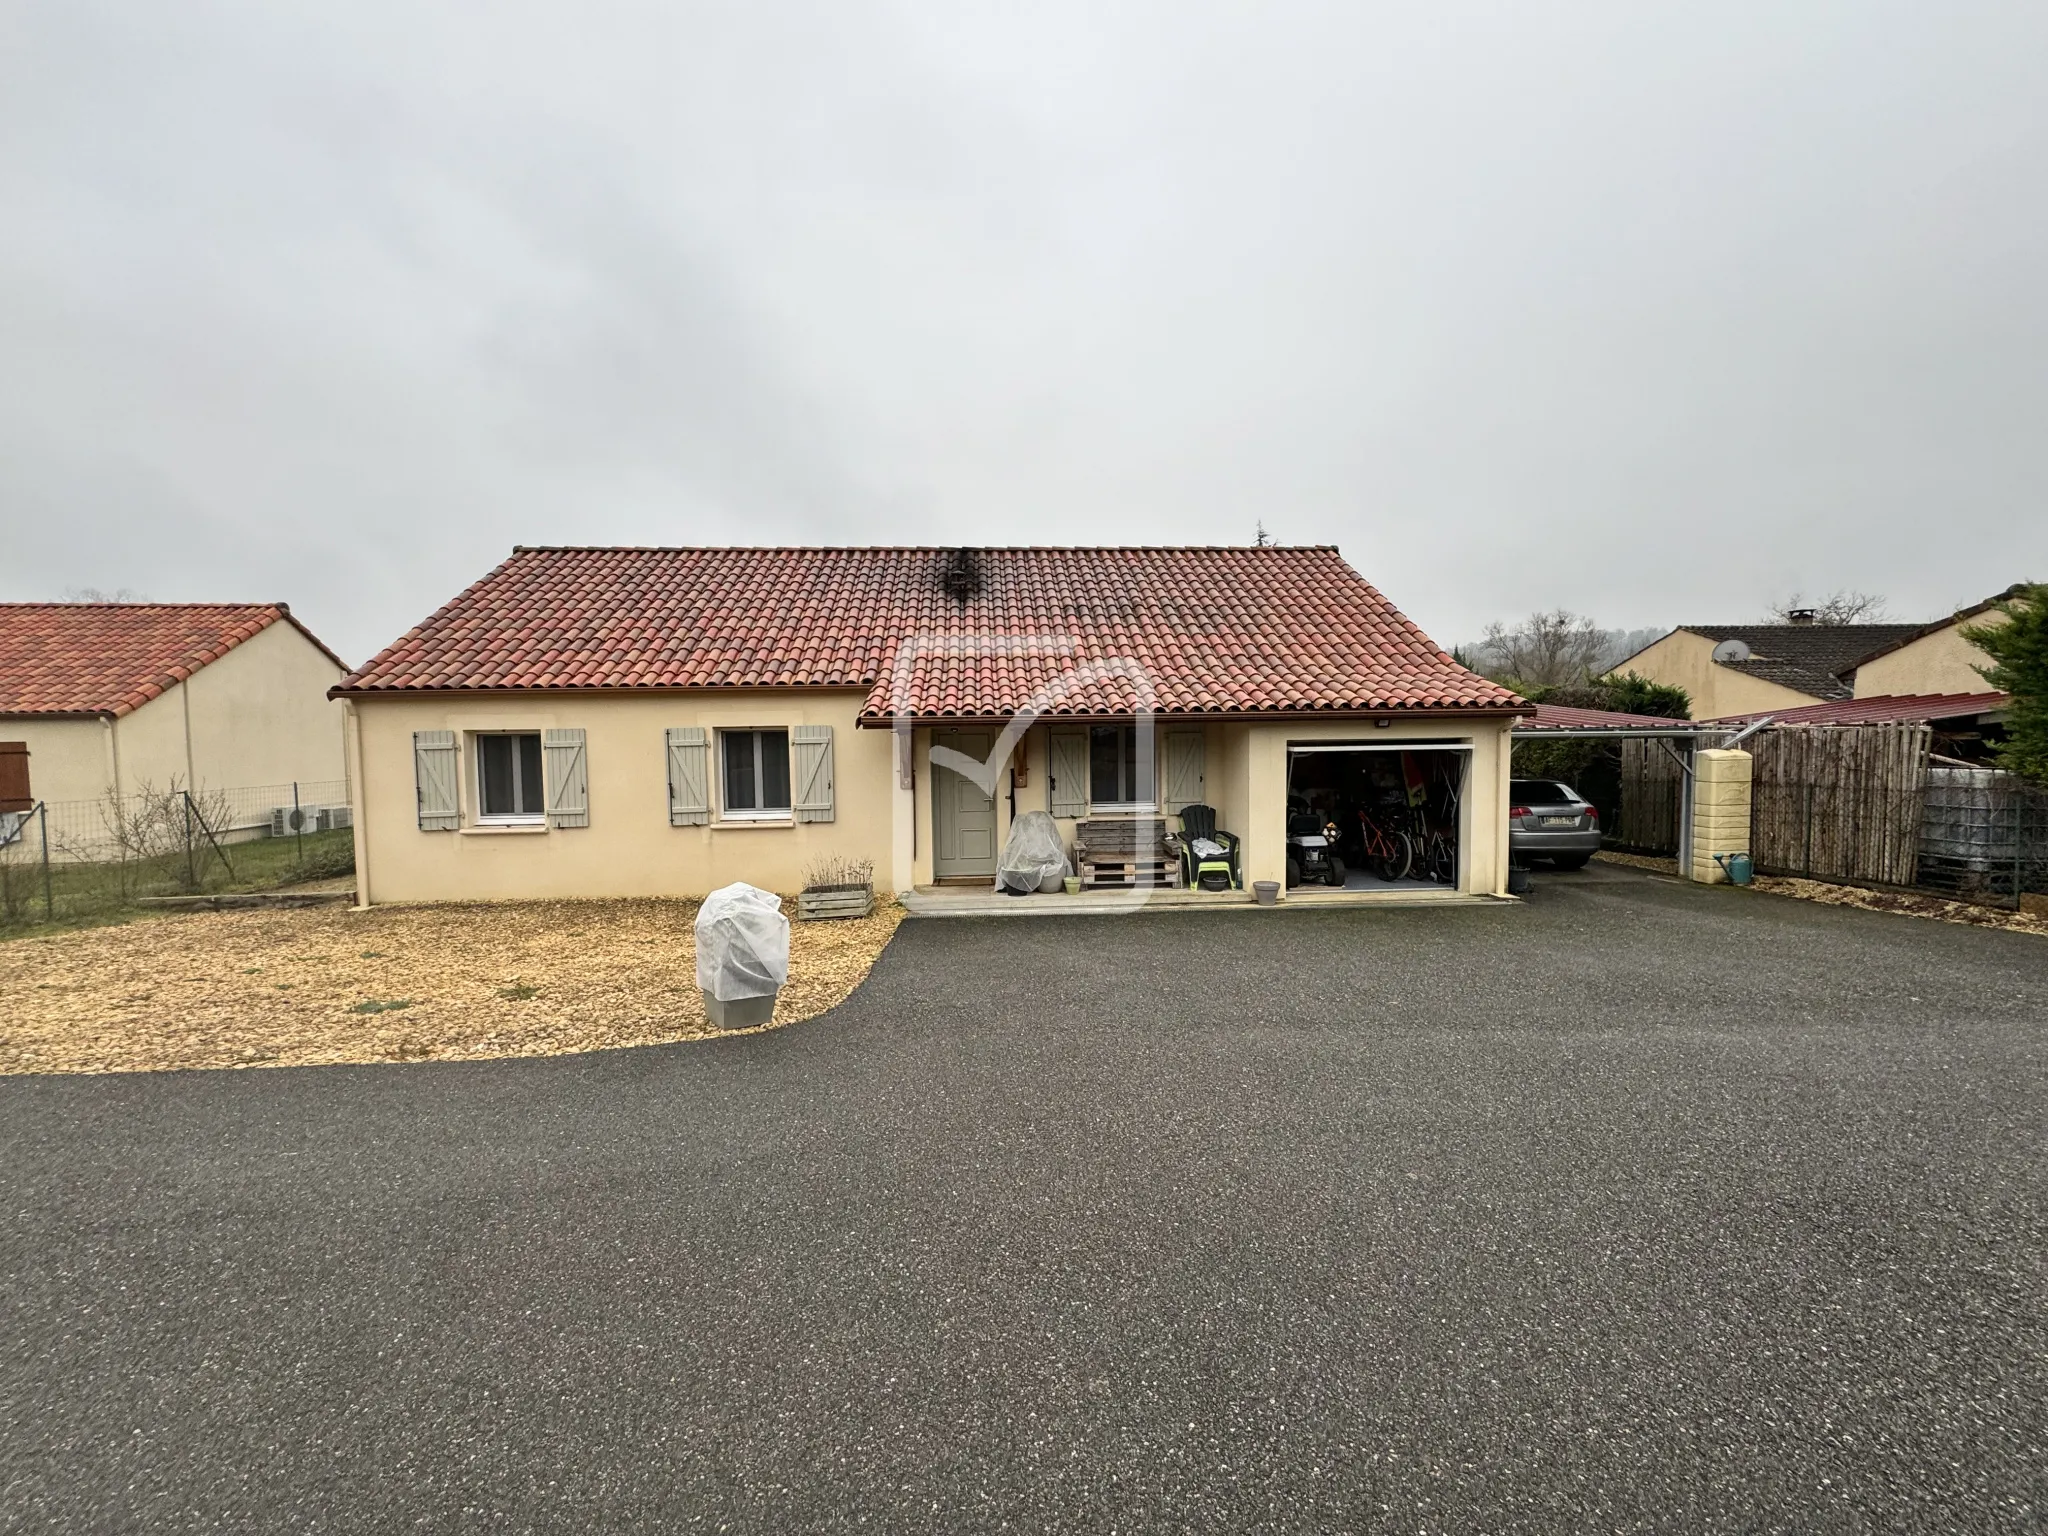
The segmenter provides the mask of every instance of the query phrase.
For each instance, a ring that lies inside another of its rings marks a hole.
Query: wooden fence
[[[1684,785],[1681,755],[1674,744],[1658,739],[1625,739],[1621,744],[1621,813],[1607,840],[1613,846],[1637,853],[1675,855],[1680,847],[1680,824]],[[1700,747],[1717,745],[1733,732],[1701,735]]]
[[[1908,886],[1917,880],[1921,831],[1924,818],[1931,731],[1925,723],[1860,726],[1797,726],[1770,728],[1744,743],[1754,759],[1752,856],[1759,871],[1829,880]]]
[[[2048,890],[2048,794],[1997,770],[1931,759],[1932,732],[1925,723],[1855,726],[1770,726],[1741,743],[1754,762],[1751,853],[1758,871],[1838,882],[1925,888],[1970,899],[2019,904],[2023,892]],[[1621,813],[1610,830],[1609,845],[1643,852],[1676,853],[1684,779],[1677,758],[1654,740],[1627,740],[1621,746]],[[1728,739],[1717,732],[1700,736],[1702,750]]]

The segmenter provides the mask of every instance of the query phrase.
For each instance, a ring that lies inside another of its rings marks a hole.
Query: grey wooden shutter
[[[1168,814],[1176,814],[1189,804],[1204,803],[1205,739],[1198,731],[1168,732],[1165,738],[1165,749],[1163,810]]]
[[[547,819],[551,827],[580,828],[589,826],[588,780],[585,732],[579,728],[545,730],[543,740]]]
[[[1088,737],[1084,731],[1055,731],[1049,733],[1049,789],[1050,811],[1055,818],[1078,818],[1086,815],[1088,802],[1087,778],[1088,764]]]
[[[458,753],[456,737],[452,730],[414,732],[418,827],[424,831],[457,830],[460,823],[458,792]]]
[[[830,822],[835,819],[834,794],[833,731],[830,726],[800,725],[791,729],[791,746],[794,820],[801,822]]]
[[[676,826],[709,824],[709,766],[708,733],[704,727],[671,727],[666,733],[671,824]]]

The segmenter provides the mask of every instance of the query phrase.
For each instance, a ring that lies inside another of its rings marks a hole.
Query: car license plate
[[[1539,824],[1543,826],[1572,826],[1577,824],[1579,818],[1574,815],[1547,815],[1539,818]]]

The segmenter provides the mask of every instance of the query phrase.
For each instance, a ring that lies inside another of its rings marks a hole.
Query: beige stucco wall
[[[1681,629],[1650,645],[1617,669],[1618,674],[1634,673],[1656,683],[1684,688],[1692,700],[1692,719],[1705,720],[1758,711],[1790,708],[1820,702],[1817,697],[1717,664],[1711,659],[1715,643],[1705,637]]]
[[[26,741],[30,746],[32,787],[37,797],[54,803],[98,800],[112,789],[129,796],[146,786],[162,791],[173,785],[221,790],[343,779],[342,707],[325,696],[343,673],[293,625],[277,622],[126,716],[85,719],[0,718],[0,739]]]
[[[894,773],[890,732],[855,729],[859,691],[793,691],[700,692],[634,696],[552,693],[473,699],[357,699],[354,706],[361,775],[356,791],[359,900],[374,902],[699,895],[738,880],[787,894],[802,888],[806,865],[822,854],[873,859],[878,886],[891,883]],[[669,824],[666,730],[672,726],[787,727],[800,724],[833,726],[835,820],[828,823],[723,823],[675,828]],[[589,826],[575,829],[509,830],[474,827],[476,784],[469,732],[583,728],[589,774]],[[418,829],[412,733],[455,730],[463,745],[463,831],[423,832]]]
[[[194,782],[206,787],[238,787],[341,780],[344,776],[341,705],[325,695],[345,674],[288,621],[271,625],[199,671],[188,681]],[[169,695],[145,707],[153,710],[172,701]]]
[[[368,902],[698,895],[737,879],[789,894],[801,887],[810,860],[825,853],[873,859],[878,887],[901,890],[932,882],[932,729],[912,732],[915,789],[899,787],[894,733],[854,726],[862,695],[855,692],[703,692],[645,696],[538,694],[498,699],[358,699],[351,752],[355,765],[359,893]],[[1464,891],[1500,892],[1505,887],[1508,728],[1505,722],[1404,722],[1383,730],[1354,722],[1205,723],[1205,790],[1224,827],[1244,839],[1247,878],[1284,878],[1286,750],[1291,741],[1359,740],[1386,747],[1407,740],[1448,740],[1473,745],[1473,771],[1466,792]],[[836,819],[830,823],[722,823],[680,828],[669,825],[665,733],[670,726],[702,725],[711,729],[824,723],[834,728]],[[511,831],[473,827],[475,779],[468,732],[583,728],[589,765],[590,825],[584,828]],[[412,734],[422,730],[454,730],[463,742],[463,831],[422,833],[417,827]],[[1016,813],[1049,809],[1047,726],[1025,732],[1026,782],[1013,787],[1005,764],[995,794],[999,840],[1010,830],[1012,787]],[[1061,821],[1062,836],[1071,844],[1074,822]]]
[[[1383,749],[1414,741],[1470,746],[1471,769],[1462,800],[1460,840],[1465,852],[1459,874],[1459,890],[1464,893],[1505,894],[1508,862],[1507,802],[1511,743],[1509,721],[1398,721],[1387,728],[1375,728],[1369,720],[1259,724],[1246,727],[1244,751],[1247,810],[1240,823],[1246,881],[1281,881],[1284,895],[1287,750],[1290,743],[1346,741]]]
[[[1714,856],[1751,851],[1753,762],[1749,753],[1738,750],[1708,749],[1694,755],[1694,800],[1690,878],[1701,883],[1724,883],[1728,877]]]
[[[1852,684],[1857,698],[1899,695],[1927,695],[1991,691],[1991,685],[1975,668],[1988,665],[1991,658],[1962,638],[1960,631],[1966,625],[2002,624],[2007,620],[1994,610],[1959,624],[1955,622],[1865,663],[1858,667]]]
[[[1246,886],[1254,879],[1284,880],[1287,747],[1290,742],[1355,741],[1384,748],[1406,741],[1444,741],[1472,747],[1473,768],[1464,799],[1462,842],[1469,852],[1460,876],[1461,891],[1500,894],[1506,890],[1509,723],[1492,721],[1401,722],[1380,730],[1366,720],[1262,723],[1161,721],[1160,733],[1196,728],[1205,738],[1205,795],[1218,811],[1219,825],[1241,837]],[[915,852],[909,880],[920,887],[933,881],[930,754],[934,731],[916,731]],[[1016,812],[1050,809],[1048,726],[1038,724],[1025,734],[1027,781],[1015,790]],[[996,798],[999,841],[1007,835],[1011,820],[1009,781],[999,778]],[[1056,822],[1070,851],[1077,821],[1063,817]],[[1164,747],[1155,753],[1155,772],[1164,775]]]
[[[108,726],[98,719],[0,718],[0,740],[25,742],[29,748],[31,791],[39,799],[55,802],[99,800],[111,783],[111,763]]]

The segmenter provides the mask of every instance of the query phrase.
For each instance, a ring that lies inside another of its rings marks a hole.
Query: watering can
[[[1745,852],[1713,856],[1715,861],[1723,870],[1732,884],[1742,886],[1750,885],[1753,875],[1753,862],[1750,854]]]

